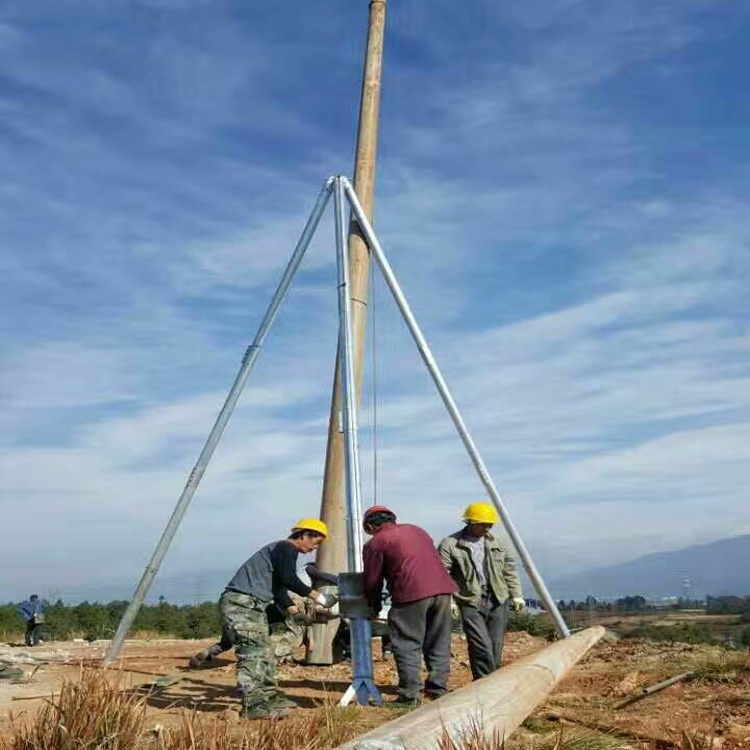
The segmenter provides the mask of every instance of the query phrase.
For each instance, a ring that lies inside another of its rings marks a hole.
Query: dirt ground
[[[720,658],[721,651],[713,647],[626,641],[600,644],[569,674],[527,723],[527,730],[534,731],[535,722],[549,729],[547,720],[552,712],[565,721],[582,722],[624,733],[634,744],[660,748],[678,747],[681,731],[700,731],[715,736],[714,747],[750,750],[750,672],[740,672],[724,681],[695,680],[675,685],[625,709],[615,711],[614,706],[630,694],[686,669],[703,660]],[[228,652],[210,668],[190,670],[187,665],[188,657],[212,641],[157,640],[127,642],[119,669],[106,672],[124,688],[138,688],[146,695],[153,724],[170,725],[177,722],[185,709],[221,714],[229,721],[238,722],[238,701],[234,686],[234,656]],[[23,647],[0,647],[0,658],[11,658],[26,671],[29,681],[23,685],[0,681],[0,735],[9,736],[11,713],[17,721],[27,719],[68,679],[74,679],[83,664],[94,664],[103,657],[107,644],[58,642],[30,650]],[[279,667],[280,687],[305,711],[340,696],[349,684],[349,663],[328,667],[309,667],[296,663]],[[504,662],[508,662],[548,645],[544,640],[521,633],[508,633]],[[471,681],[464,639],[454,638],[451,685],[455,689]],[[392,661],[382,661],[376,648],[375,673],[386,701],[395,696],[395,669]],[[369,725],[378,725],[394,717],[392,709],[367,708]],[[171,675],[180,681],[161,689],[149,687],[159,676]]]

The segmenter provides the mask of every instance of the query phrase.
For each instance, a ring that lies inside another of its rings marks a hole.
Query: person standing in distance
[[[514,611],[521,611],[525,605],[514,557],[490,531],[499,520],[495,507],[486,503],[473,503],[467,507],[463,515],[464,528],[442,540],[438,549],[443,565],[458,587],[458,592],[454,597],[459,608],[466,637],[472,674],[475,680],[488,675],[500,666],[507,623],[509,602]]]
[[[448,692],[450,665],[452,620],[450,610],[451,596],[457,589],[443,567],[431,537],[422,529],[412,524],[399,524],[393,511],[384,506],[373,506],[364,514],[363,525],[365,532],[372,536],[363,548],[364,578],[364,592],[373,618],[377,618],[382,605],[383,582],[387,584],[392,603],[388,616],[393,654],[398,674],[398,704],[417,705],[421,699],[420,671],[423,655],[429,673],[424,687],[426,695],[436,698]]]
[[[34,594],[27,600],[18,605],[17,610],[24,619],[26,626],[26,630],[24,636],[26,646],[30,647],[34,647],[38,645],[41,639],[41,632],[46,619],[46,609],[49,604],[45,599],[39,599],[38,595]]]

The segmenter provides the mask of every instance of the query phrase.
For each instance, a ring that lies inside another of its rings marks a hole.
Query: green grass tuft
[[[532,715],[532,716],[527,717],[521,725],[521,727],[535,734],[546,734],[556,729],[557,725],[553,722],[544,718]]]
[[[750,673],[750,653],[744,652],[729,652],[715,657],[706,657],[693,661],[688,667],[694,674],[692,679],[703,682],[730,683],[737,681],[742,675]]]
[[[626,750],[630,747],[624,739],[611,734],[607,734],[590,729],[562,727],[556,732],[546,735],[534,742],[534,750]]]

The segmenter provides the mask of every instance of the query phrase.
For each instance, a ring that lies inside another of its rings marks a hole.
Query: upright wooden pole
[[[369,7],[369,20],[354,170],[354,189],[368,217],[372,222],[384,34],[386,11],[386,0],[371,0]],[[344,497],[344,448],[341,428],[342,398],[340,361],[337,355],[335,371],[320,515],[329,528],[329,539],[320,549],[317,556],[317,566],[322,571],[336,573],[347,570],[346,515]],[[354,361],[356,394],[358,405],[361,398],[368,288],[369,252],[356,224],[351,224],[349,236],[350,292],[355,355]],[[331,644],[338,627],[338,620],[333,620],[330,624],[313,626],[311,644],[308,649],[307,660],[310,664],[331,664],[333,660]]]

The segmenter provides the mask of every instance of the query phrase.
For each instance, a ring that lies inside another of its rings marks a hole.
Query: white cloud
[[[4,408],[23,409],[54,409],[101,405],[132,400],[135,394],[133,380],[123,368],[127,353],[112,347],[105,349],[92,348],[75,341],[67,342],[43,342],[13,353],[12,357],[7,358],[0,381]]]
[[[733,169],[707,170],[700,185],[668,161],[701,157],[687,124],[644,127],[647,104],[617,103],[603,87],[627,84],[637,66],[650,66],[650,95],[668,98],[686,52],[701,34],[729,33],[695,23],[707,3],[597,7],[572,0],[503,7],[487,2],[467,10],[445,2],[440,18],[416,5],[394,7],[384,101],[376,228],[515,519],[549,573],[732,534],[747,527],[743,496],[750,411],[746,291],[748,211],[731,196],[744,194],[746,176]],[[32,25],[0,26],[0,50],[10,52],[5,69],[17,92],[2,99],[15,149],[7,151],[3,207],[8,228],[2,386],[6,401],[0,474],[4,518],[14,529],[34,516],[35,564],[16,571],[23,591],[41,577],[64,590],[83,591],[96,579],[125,580],[137,575],[181,490],[326,173],[348,163],[353,109],[344,103],[355,86],[360,48],[338,38],[354,16],[309,19],[310,36],[337,44],[296,44],[263,36],[285,10],[269,8],[251,29],[235,17],[201,15],[201,34],[192,31],[202,3],[174,0],[149,10],[169,9],[170,39],[159,25],[131,27],[126,39],[105,28],[83,41],[59,35],[51,52]],[[253,545],[284,529],[293,515],[315,513],[319,499],[336,330],[331,219],[326,220],[182,528],[164,574],[237,563]],[[384,289],[377,286],[381,396],[380,498],[437,535],[452,530],[462,506],[482,490]],[[371,385],[367,375],[362,441],[369,498]],[[3,565],[25,558],[25,536],[6,544]]]

